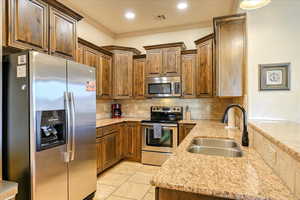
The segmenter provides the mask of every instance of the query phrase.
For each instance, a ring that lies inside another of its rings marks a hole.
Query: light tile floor
[[[125,161],[123,161],[118,164],[110,169],[107,170],[98,177],[97,190],[94,200],[155,200],[155,188],[150,185],[150,180],[153,175],[159,170],[159,167],[144,165],[140,163]]]

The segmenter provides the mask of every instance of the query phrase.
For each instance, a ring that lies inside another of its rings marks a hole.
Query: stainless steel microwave
[[[145,85],[146,83],[146,93],[147,97],[180,97],[181,95],[181,78],[179,77],[148,77],[150,78],[146,78]]]

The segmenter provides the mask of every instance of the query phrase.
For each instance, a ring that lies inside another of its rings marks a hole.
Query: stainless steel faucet
[[[237,104],[231,104],[229,105],[228,105],[225,111],[223,116],[222,123],[228,123],[228,112],[230,108],[235,107],[239,108],[243,113],[243,127],[242,142],[242,146],[244,146],[248,147],[249,145],[249,140],[247,126],[247,120],[246,111],[241,105]]]

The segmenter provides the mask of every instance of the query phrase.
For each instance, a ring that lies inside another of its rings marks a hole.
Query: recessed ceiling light
[[[189,5],[185,2],[181,2],[177,4],[177,8],[181,10],[186,9],[188,6]]]
[[[265,6],[271,2],[271,0],[243,0],[240,4],[240,8],[246,10],[251,10],[260,8]]]
[[[125,15],[125,17],[128,19],[134,19],[135,17],[135,13],[128,11],[130,12],[126,12]]]

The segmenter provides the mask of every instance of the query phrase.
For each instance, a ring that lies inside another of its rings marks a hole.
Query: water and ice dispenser
[[[36,120],[37,132],[36,137],[37,139],[36,144],[37,142],[37,151],[40,151],[55,147],[66,143],[66,125],[65,114],[65,110],[53,110],[49,111],[38,111],[36,112],[36,116],[37,122]]]

